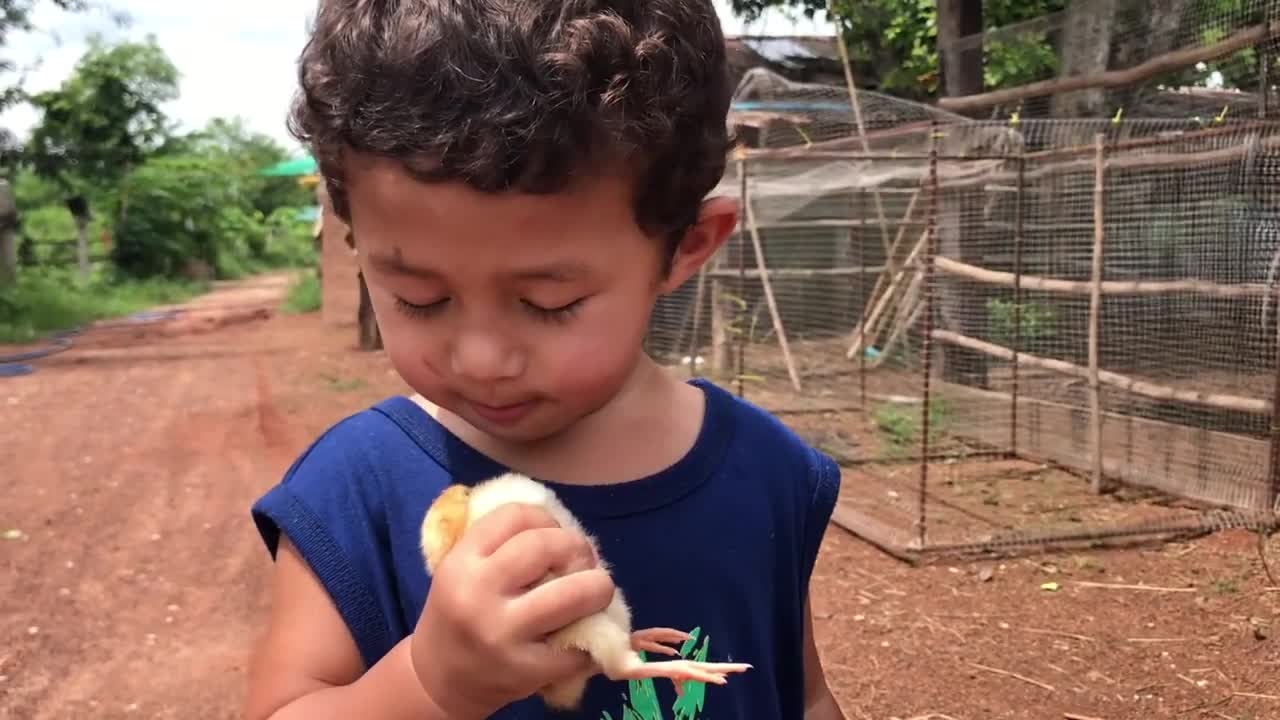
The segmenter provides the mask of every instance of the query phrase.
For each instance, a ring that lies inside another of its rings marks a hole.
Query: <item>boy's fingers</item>
[[[586,538],[580,534],[556,528],[536,528],[520,532],[502,545],[490,557],[486,571],[497,578],[497,582],[509,592],[516,592],[532,585],[552,573],[558,576],[592,568],[595,564],[594,554]]]
[[[524,531],[533,529],[559,527],[557,521],[547,512],[541,508],[531,505],[511,503],[498,508],[476,521],[462,536],[455,551],[464,548],[470,552],[481,557],[486,557],[492,554],[514,536]]]
[[[581,571],[557,578],[534,588],[511,602],[510,609],[511,613],[510,620],[515,627],[515,633],[520,637],[544,636],[588,615],[604,610],[613,599],[615,586],[609,574],[600,568]]]

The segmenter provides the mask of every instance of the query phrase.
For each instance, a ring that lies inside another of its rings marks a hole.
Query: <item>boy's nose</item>
[[[451,369],[455,375],[473,382],[488,382],[515,377],[522,373],[524,364],[523,355],[509,344],[505,343],[492,333],[467,333],[456,341],[451,356]]]

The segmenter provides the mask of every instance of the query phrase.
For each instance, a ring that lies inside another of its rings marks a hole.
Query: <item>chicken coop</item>
[[[1280,122],[1262,119],[974,120],[864,91],[852,114],[841,88],[807,86],[772,119],[765,101],[739,121],[757,125],[735,152],[716,194],[737,196],[743,206],[740,226],[714,262],[659,307],[649,349],[675,366],[717,378],[784,419],[846,468],[836,522],[902,557],[937,551],[988,551],[1029,544],[1153,539],[1272,521],[1280,492],[1280,429],[1273,411],[1280,371]],[[803,101],[817,108],[802,125],[789,119]],[[844,121],[814,122],[827,107]],[[756,78],[780,96],[777,76]]]

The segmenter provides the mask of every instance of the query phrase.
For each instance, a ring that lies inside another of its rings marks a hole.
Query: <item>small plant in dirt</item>
[[[1211,584],[1212,589],[1218,594],[1223,595],[1230,595],[1240,593],[1239,581],[1234,578],[1221,578],[1223,579],[1214,580]]]
[[[314,270],[309,270],[300,274],[291,285],[284,303],[284,312],[292,314],[300,314],[318,311],[322,303],[322,287],[319,279]]]
[[[921,405],[908,405],[886,402],[877,405],[872,414],[873,421],[887,447],[887,452],[892,455],[901,455],[920,442],[923,414]],[[945,432],[950,405],[942,398],[933,398],[930,403],[929,412],[929,438],[931,445],[941,439]]]
[[[367,382],[361,378],[344,379],[336,376],[326,374],[321,377],[326,383],[329,389],[338,392],[348,392],[362,389],[367,387]]]

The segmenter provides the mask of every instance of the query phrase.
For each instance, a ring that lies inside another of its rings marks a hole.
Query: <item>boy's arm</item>
[[[804,641],[805,711],[804,720],[845,720],[845,717],[826,683],[825,675],[814,639],[811,609],[808,599],[806,600],[804,624]]]
[[[249,676],[249,690],[243,713],[245,720],[318,720],[359,717],[382,720],[444,720],[444,715],[435,707],[418,680],[410,661],[409,638],[401,642],[367,672],[356,644],[326,590],[286,536],[281,536],[275,564],[273,602],[268,629],[259,646]]]

